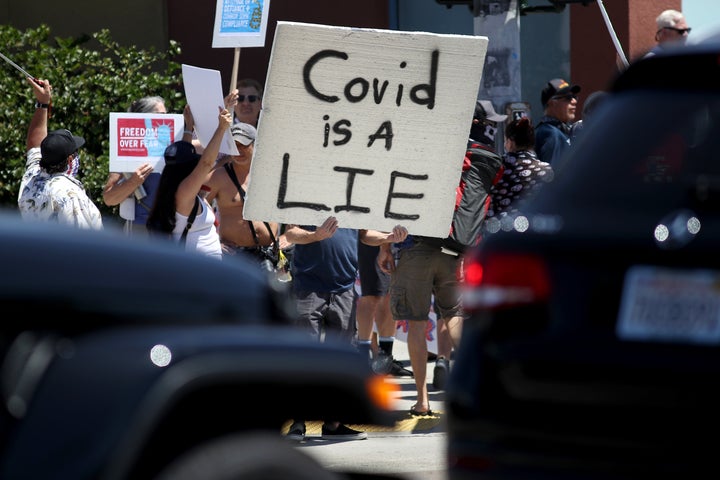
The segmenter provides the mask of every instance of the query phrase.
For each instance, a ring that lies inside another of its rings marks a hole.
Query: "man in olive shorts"
[[[451,346],[441,340],[443,335],[438,335],[438,355],[435,367],[433,384],[436,388],[444,386],[449,370],[449,360],[452,347],[458,348],[463,320],[460,284],[462,280],[462,252],[447,248],[446,239],[410,235],[398,245],[398,257],[396,265],[389,245],[382,245],[378,261],[384,271],[389,272],[394,266],[394,272],[391,277],[390,304],[394,320],[408,320],[407,346],[417,390],[417,402],[410,410],[411,415],[431,415],[427,384],[427,344],[426,335],[431,302],[434,296],[434,308],[437,318],[438,332],[447,327],[451,341]],[[491,102],[486,100],[477,100],[466,153],[462,166],[469,162],[482,166],[483,172],[479,182],[457,186],[459,191],[472,189],[473,197],[486,200],[479,203],[478,220],[482,220],[487,212],[488,194],[493,183],[497,181],[502,161],[495,151],[495,135],[499,126],[508,116],[496,113]]]
[[[390,300],[392,313],[395,320],[408,320],[407,346],[417,391],[417,403],[409,410],[414,416],[432,415],[429,402],[427,383],[427,345],[426,334],[431,301],[434,294],[434,310],[437,316],[438,329],[443,321],[449,330],[451,338],[459,340],[462,323],[462,314],[460,287],[460,276],[462,257],[457,254],[445,253],[435,244],[420,236],[409,236],[407,240],[400,245],[399,256],[391,282]],[[384,266],[394,260],[389,247],[381,246],[380,261]],[[439,347],[438,358],[449,358],[450,351],[442,351]]]

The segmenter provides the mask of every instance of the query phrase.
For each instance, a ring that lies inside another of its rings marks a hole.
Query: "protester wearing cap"
[[[246,123],[234,121],[233,125],[231,128],[231,135],[237,147],[238,153],[235,157],[244,157],[248,155],[250,159],[254,152],[254,148],[247,149],[245,148],[253,144],[257,136],[257,131],[254,126]],[[217,160],[217,165],[218,167],[232,161],[232,155],[221,153]]]
[[[35,108],[28,130],[27,141],[26,168],[21,183],[18,198],[19,209],[23,219],[51,221],[87,229],[103,229],[101,214],[96,206],[87,195],[83,186],[77,177],[80,167],[79,150],[85,143],[84,138],[74,135],[67,130],[61,129],[48,132],[48,110],[52,97],[52,87],[48,80],[27,80],[32,86],[36,101]]]
[[[487,100],[477,100],[470,132],[470,139],[481,143],[495,150],[495,139],[498,128],[498,123],[505,122],[507,115],[497,113],[494,108],[491,102]]]
[[[571,145],[570,129],[575,118],[577,105],[577,95],[582,88],[577,85],[572,85],[562,78],[556,78],[549,81],[541,92],[541,100],[544,110],[544,116],[540,119],[535,131],[536,138],[535,149],[540,160],[551,164],[557,169],[555,164]]]
[[[171,237],[175,242],[181,242],[187,226],[184,250],[200,253],[218,259],[223,257],[218,233],[215,225],[216,219],[213,209],[204,196],[200,194],[209,175],[214,167],[224,135],[232,123],[232,117],[228,109],[219,109],[218,126],[202,154],[198,154],[193,144],[185,140],[174,142],[167,147],[164,153],[165,165],[158,186],[155,203],[148,218],[147,227],[150,233],[154,235]],[[194,125],[190,109],[187,105],[184,110],[185,125]]]
[[[254,142],[257,135],[257,131],[255,127],[249,124],[240,122],[236,122],[231,128],[231,134],[235,143],[239,142],[244,147],[248,146]]]
[[[249,256],[254,259],[262,259],[261,249],[273,245],[273,239],[278,237],[279,226],[276,222],[249,221],[243,217],[244,193],[240,191],[233,180],[233,175],[241,188],[246,192],[250,181],[249,176],[257,132],[253,125],[236,121],[231,128],[231,133],[239,154],[230,156],[223,162],[222,167],[216,168],[210,176],[206,184],[210,189],[207,199],[215,203],[219,218],[219,230],[224,256],[229,257],[240,255]],[[255,231],[254,236],[251,224]]]

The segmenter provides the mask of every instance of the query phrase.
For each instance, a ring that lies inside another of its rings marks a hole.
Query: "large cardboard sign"
[[[217,0],[212,44],[212,48],[227,47],[263,47],[265,43],[267,21],[269,13],[270,0]]]
[[[161,172],[164,167],[164,150],[171,143],[182,139],[184,122],[183,116],[176,114],[110,112],[109,117],[109,141],[110,145],[109,158],[109,170],[113,172],[133,172],[141,165],[147,162],[151,164],[155,172]]]
[[[288,224],[319,225],[329,216],[337,216],[340,227],[373,229],[388,231],[398,224],[406,226],[411,234],[439,237],[447,237],[487,47],[487,37],[351,28],[278,21],[269,67],[244,213],[245,219],[275,221]]]

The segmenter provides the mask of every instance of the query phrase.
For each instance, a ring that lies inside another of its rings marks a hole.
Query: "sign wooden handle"
[[[234,57],[232,73],[231,78],[230,85],[228,93],[235,89],[237,81],[239,64],[240,52],[240,47],[235,47],[234,52]]]

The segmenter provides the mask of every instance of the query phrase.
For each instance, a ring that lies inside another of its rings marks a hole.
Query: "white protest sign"
[[[182,64],[182,70],[183,82],[186,98],[192,112],[196,136],[203,147],[207,146],[218,126],[219,108],[225,108],[221,84],[221,76],[219,71]],[[237,148],[228,128],[225,134],[219,152],[231,155],[238,155]]]
[[[263,47],[265,43],[267,21],[269,13],[270,0],[217,0],[212,46],[213,48],[224,47]]]
[[[448,235],[488,42],[487,37],[337,27],[278,21],[269,67],[244,212],[246,219],[305,225],[319,225],[329,216],[337,216],[340,227],[390,231],[397,223],[406,226],[411,234],[440,237]]]
[[[164,167],[164,150],[171,143],[182,139],[183,134],[184,120],[182,115],[174,114],[144,113],[130,113],[110,112],[109,117],[109,170],[113,172],[133,172],[141,165],[145,163],[151,163],[155,172],[161,172]]]

